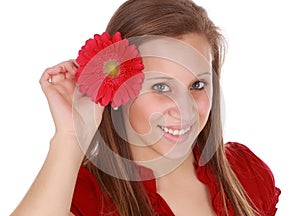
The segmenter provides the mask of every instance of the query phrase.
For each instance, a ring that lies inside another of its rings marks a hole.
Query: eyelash
[[[198,80],[200,81],[195,81],[197,82],[193,83],[191,88],[189,89],[194,90],[200,90],[204,89],[204,87],[208,84],[204,81]],[[202,83],[202,86],[200,88],[198,87],[195,88],[195,84],[200,84],[198,83]]]
[[[171,91],[169,86],[167,84],[163,83],[158,83],[154,85],[153,85],[152,89],[158,92],[162,93],[169,92]],[[191,90],[200,90],[204,89],[204,87],[208,84],[204,81],[195,81],[197,82],[193,83],[190,89]],[[199,83],[203,84],[199,87],[195,87],[195,85],[199,84]]]
[[[171,91],[170,90],[170,88],[167,84],[163,83],[160,83],[153,85],[152,89],[162,93],[167,92]],[[166,90],[162,90],[162,86],[169,88]]]

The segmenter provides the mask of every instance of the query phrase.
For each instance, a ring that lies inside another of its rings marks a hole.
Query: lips
[[[190,131],[191,127],[192,126],[180,127],[182,128],[178,127],[172,127],[160,126],[159,124],[159,128],[160,128],[166,133],[170,134],[174,136],[181,136],[185,134],[189,131]]]

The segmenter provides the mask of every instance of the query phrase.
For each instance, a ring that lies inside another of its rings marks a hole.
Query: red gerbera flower
[[[144,75],[142,71],[144,67],[140,56],[135,45],[129,45],[128,39],[122,39],[121,35],[118,31],[112,38],[105,32],[101,35],[95,34],[93,39],[88,39],[83,47],[82,47],[76,60],[80,67],[77,71],[76,76],[76,80],[80,91],[92,99],[96,103],[100,103],[103,107],[111,103],[112,107],[117,107],[125,104],[131,99],[135,98],[138,94],[141,88],[142,83],[144,79]]]

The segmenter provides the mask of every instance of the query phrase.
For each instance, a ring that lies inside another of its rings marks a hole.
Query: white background
[[[277,216],[297,215],[299,188],[299,152],[299,91],[299,26],[300,14],[295,0],[275,1],[267,0],[237,1],[197,0],[198,4],[204,6],[212,19],[222,30],[228,41],[228,50],[222,77],[222,86],[226,104],[225,141],[238,141],[247,145],[271,167],[276,179],[276,184],[282,189]],[[102,33],[112,14],[123,1],[118,0],[110,1],[91,0],[81,1],[53,1],[17,0],[13,1],[1,1],[0,6],[0,109],[0,141],[1,145],[0,168],[0,215],[8,215],[13,210],[29,188],[44,161],[54,129],[47,103],[41,90],[38,81],[44,69],[61,61],[77,57],[77,52],[87,39],[98,33]]]

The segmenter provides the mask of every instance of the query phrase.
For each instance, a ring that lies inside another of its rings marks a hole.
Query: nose
[[[190,93],[186,90],[180,92],[175,95],[171,96],[172,103],[171,104],[168,111],[169,115],[176,120],[181,122],[181,124],[190,123],[195,121],[197,116],[198,116],[197,105],[194,99]]]

